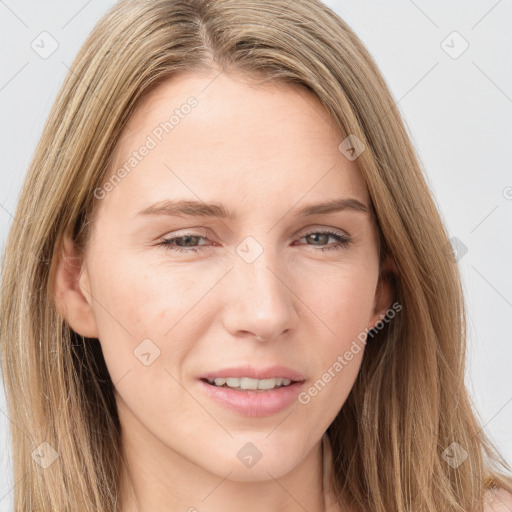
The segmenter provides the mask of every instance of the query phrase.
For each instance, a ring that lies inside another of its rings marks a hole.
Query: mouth
[[[202,390],[211,399],[223,407],[235,412],[239,415],[252,418],[270,416],[278,413],[290,407],[296,400],[305,382],[305,378],[300,374],[282,366],[275,366],[259,370],[249,366],[244,367],[228,368],[204,375],[199,378]]]
[[[242,391],[264,391],[276,389],[289,386],[296,381],[282,377],[266,379],[257,379],[246,377],[237,378],[235,377],[228,377],[226,378],[220,377],[212,379],[200,379],[213,386],[221,388],[227,388]]]
[[[263,418],[284,412],[297,402],[298,397],[305,384],[305,380],[293,380],[287,377],[273,377],[261,379],[250,377],[212,377],[203,377],[198,380],[199,385],[206,397],[225,409],[247,418]]]

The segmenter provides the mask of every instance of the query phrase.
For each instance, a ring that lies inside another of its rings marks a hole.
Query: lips
[[[303,388],[304,381],[291,384],[270,390],[257,391],[232,389],[215,386],[201,380],[198,382],[202,392],[210,399],[222,407],[236,413],[237,415],[252,418],[260,418],[275,415],[291,407],[293,403],[297,403],[298,397]]]
[[[273,366],[265,368],[256,368],[248,366],[225,368],[204,374],[199,379],[200,389],[211,399],[220,405],[242,416],[254,418],[274,415],[288,408],[296,401],[305,381],[304,376],[298,372],[283,366]],[[256,381],[266,383],[273,380],[277,383],[281,379],[280,386],[267,389],[244,389],[226,386],[227,381],[231,380],[230,384],[240,384],[249,381]],[[215,378],[219,384],[226,379],[226,383],[221,386],[215,385]]]
[[[304,376],[300,373],[284,366],[276,365],[264,368],[256,368],[247,364],[246,366],[233,367],[229,367],[206,373],[200,376],[200,380],[209,380],[211,381],[217,378],[247,378],[261,380],[276,378],[287,379],[293,382],[300,382],[305,380]]]

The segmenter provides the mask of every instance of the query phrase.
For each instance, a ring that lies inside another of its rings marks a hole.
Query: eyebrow
[[[200,201],[184,200],[163,200],[152,205],[138,212],[135,217],[141,216],[156,215],[210,217],[233,220],[236,218],[236,213],[227,209],[222,203],[205,203]],[[369,212],[368,206],[354,198],[340,198],[317,204],[308,205],[299,209],[291,210],[290,213],[299,217],[306,217],[321,214],[339,213],[346,210],[358,212]]]

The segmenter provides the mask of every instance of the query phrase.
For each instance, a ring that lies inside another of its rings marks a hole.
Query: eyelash
[[[350,238],[337,232],[326,230],[314,230],[304,234],[300,239],[312,234],[319,234],[332,236],[339,241],[336,245],[324,247],[319,247],[318,250],[323,251],[347,249],[352,242]],[[171,242],[188,237],[194,237],[208,239],[204,236],[193,233],[186,233],[179,237],[165,238],[157,245],[163,246],[165,250],[172,250],[180,252],[192,252],[196,253],[205,250],[197,247],[189,247],[187,248],[174,245]],[[310,243],[305,245],[311,245]]]

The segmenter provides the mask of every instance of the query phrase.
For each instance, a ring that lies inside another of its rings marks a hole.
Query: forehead
[[[284,207],[289,207],[307,194],[309,200],[326,199],[326,194],[335,197],[345,193],[363,201],[367,199],[366,187],[355,163],[345,158],[337,147],[345,138],[317,97],[301,88],[282,82],[267,82],[263,84],[218,72],[214,74],[182,74],[169,79],[153,89],[144,99],[130,118],[116,149],[111,176],[121,169],[123,177],[102,202],[116,208],[129,207],[132,212],[148,202],[180,197],[233,204],[243,201],[253,207],[277,201]]]

